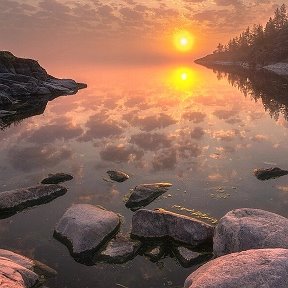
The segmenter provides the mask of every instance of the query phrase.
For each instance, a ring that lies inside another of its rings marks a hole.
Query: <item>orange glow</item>
[[[190,32],[185,30],[180,30],[182,31],[177,31],[174,35],[174,39],[173,39],[176,49],[181,52],[186,52],[190,51],[193,47],[195,41],[194,37]]]
[[[174,89],[179,90],[183,92],[189,92],[195,86],[196,86],[199,81],[199,77],[195,71],[188,67],[179,67],[179,68],[172,70],[169,79],[170,86],[171,84]]]

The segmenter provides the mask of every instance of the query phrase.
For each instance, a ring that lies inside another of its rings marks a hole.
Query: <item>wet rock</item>
[[[110,171],[107,171],[107,173],[111,180],[118,182],[123,182],[127,180],[128,178],[129,180],[129,175],[121,171],[112,170],[108,170]]]
[[[272,178],[277,178],[288,174],[288,172],[287,170],[283,170],[277,167],[273,168],[263,169],[255,169],[254,171],[254,175],[255,175],[257,179],[262,180],[268,180]]]
[[[157,209],[153,211],[144,209],[141,209],[134,214],[132,220],[132,229],[131,234],[137,237],[147,239],[167,238],[184,243],[185,244],[193,246],[197,246],[206,243],[212,242],[213,235],[214,231],[214,227],[206,223],[187,216],[182,215],[178,214],[162,209]]]
[[[152,262],[156,262],[160,260],[165,254],[165,249],[164,247],[159,245],[160,246],[149,247],[144,253],[145,256],[149,258]]]
[[[69,175],[70,174],[61,173],[58,173],[54,174],[49,174],[47,178],[43,179],[41,182],[41,184],[58,184],[64,182],[69,181],[73,179],[73,176]]]
[[[196,252],[191,250],[187,248],[182,246],[177,246],[179,247],[173,247],[173,252],[176,257],[181,265],[186,268],[187,268],[193,265],[197,265],[213,257],[212,253],[206,253]]]
[[[137,255],[142,244],[140,241],[136,241],[131,239],[127,236],[121,236],[123,235],[119,236],[115,237],[117,238],[111,240],[103,251],[101,251],[100,255],[95,258],[96,262],[99,261],[105,262],[113,264],[122,264],[127,262],[132,259]]]
[[[269,212],[257,209],[243,208],[241,209],[237,209],[227,213],[224,217],[220,219],[219,223],[216,227],[213,242],[213,250],[216,257],[227,254],[251,249],[274,248],[288,248],[288,219],[279,215]]]
[[[55,227],[54,236],[68,247],[72,255],[80,261],[89,261],[92,256],[93,252],[99,249],[109,240],[113,237],[120,227],[120,219],[119,215],[113,212],[105,210],[102,208],[86,204],[77,204],[68,209]]]
[[[79,89],[87,87],[84,83],[77,83],[73,80],[69,79],[58,79],[50,75],[41,67],[37,61],[30,59],[25,59],[16,57],[11,53],[7,51],[0,51],[0,104],[8,104],[15,103],[15,101],[19,101],[24,102],[31,97],[36,99],[40,97],[53,98],[52,96],[67,95],[76,93]]]
[[[58,197],[65,194],[68,190],[66,188],[59,185],[40,185],[33,187],[25,188],[2,192],[0,194],[0,217],[4,218],[12,215],[17,212],[26,208],[45,203],[49,202]]]
[[[47,278],[55,276],[57,272],[44,264],[39,262],[17,254],[10,251],[0,249],[0,286],[7,288],[26,288],[35,287],[35,285],[43,282]]]
[[[169,190],[167,189],[173,185],[169,183],[155,183],[153,184],[144,184],[136,186],[133,191],[125,205],[132,210],[135,211],[149,204],[157,198]]]
[[[288,281],[288,249],[258,249],[256,250],[250,250],[238,253],[231,254],[218,258],[207,263],[190,275],[185,281],[184,288],[236,288],[243,287],[256,288],[260,287],[271,288],[286,288]]]

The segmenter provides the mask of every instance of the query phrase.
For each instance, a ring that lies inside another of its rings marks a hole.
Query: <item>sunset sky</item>
[[[157,63],[186,58],[194,59],[212,51],[219,42],[225,42],[232,36],[239,33],[249,25],[256,23],[265,23],[278,5],[282,4],[284,0],[164,0],[160,1],[152,0],[80,0],[0,0],[0,28],[1,50],[9,50],[18,55],[47,61],[48,58],[57,61],[79,61],[83,63]],[[187,30],[194,36],[195,42],[190,52],[180,53],[173,44],[173,35],[180,30]]]

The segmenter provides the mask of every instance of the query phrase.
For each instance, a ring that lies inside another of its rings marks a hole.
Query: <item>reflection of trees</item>
[[[217,74],[217,78],[220,79],[226,78],[230,84],[234,87],[238,88],[246,97],[250,97],[256,101],[261,100],[263,104],[265,111],[268,111],[272,118],[276,119],[277,121],[281,113],[287,121],[288,119],[288,78],[282,77],[269,72],[263,71],[259,71],[244,69],[239,67],[231,66],[216,66],[208,67],[213,69],[213,72]]]
[[[48,100],[46,101],[38,101],[32,100],[34,101],[28,101],[24,103],[16,103],[9,105],[5,106],[4,110],[6,114],[7,115],[1,116],[0,114],[0,130],[3,130],[13,124],[17,124],[24,120],[25,119],[36,115],[40,115],[44,113]],[[11,114],[8,113],[10,112]]]

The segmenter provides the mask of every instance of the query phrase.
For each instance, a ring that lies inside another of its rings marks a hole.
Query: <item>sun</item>
[[[194,37],[189,31],[185,30],[180,30],[175,33],[173,38],[174,44],[174,45],[178,51],[183,52],[189,52],[193,47],[195,41]]]

